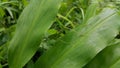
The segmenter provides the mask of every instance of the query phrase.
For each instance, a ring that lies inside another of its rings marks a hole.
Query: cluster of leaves
[[[110,0],[56,0],[45,0],[47,1],[41,0],[32,0],[28,6],[29,1],[27,0],[0,0],[0,53],[0,66],[1,68],[1,64],[3,68],[8,68],[8,61],[9,63],[9,67],[12,68],[41,68],[74,68],[107,68],[111,66],[111,68],[119,68],[119,60],[120,56],[119,54],[120,48],[119,31],[120,25],[118,22],[120,17],[114,9],[118,8],[119,10],[119,4],[120,6],[119,0],[114,1]],[[15,27],[16,27],[16,31],[14,36]],[[104,65],[100,66],[103,62],[104,61]],[[110,58],[110,55],[114,55],[112,56]],[[44,5],[44,7],[42,6],[40,5]],[[9,50],[8,52],[8,48],[9,46]],[[25,9],[23,8],[26,7]],[[58,10],[59,7],[59,12]],[[23,12],[22,14],[20,13]]]

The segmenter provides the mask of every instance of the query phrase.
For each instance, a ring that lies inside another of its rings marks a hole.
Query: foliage
[[[119,7],[120,4],[119,0],[30,0],[32,1],[26,0],[0,0],[0,68],[54,68],[106,68],[119,68],[120,66],[120,59],[119,61],[120,56],[119,52],[120,50],[120,39],[119,41],[120,36],[119,31],[120,33],[120,25],[119,21],[120,16]]]
[[[101,13],[96,16],[92,18],[85,24],[81,25],[76,28],[72,30],[63,37],[56,42],[54,47],[49,50],[43,55],[39,58],[39,60],[35,63],[35,67],[34,68],[42,67],[43,68],[61,68],[62,65],[62,68],[81,68],[85,66],[90,60],[94,58],[96,54],[97,54],[106,47],[107,47],[110,42],[116,37],[119,32],[120,25],[119,21],[120,15],[117,14],[113,9],[105,8]],[[108,13],[107,15],[105,14]]]

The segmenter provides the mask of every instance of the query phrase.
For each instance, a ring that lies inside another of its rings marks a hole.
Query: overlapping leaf
[[[34,54],[38,48],[42,38],[44,37],[45,33],[51,25],[52,24],[57,13],[59,6],[60,8],[60,2],[63,0],[33,0],[29,3],[31,4],[26,8],[25,8],[18,21],[17,25],[16,32],[10,44],[8,54],[8,59],[10,68],[22,68],[31,58]]]
[[[118,65],[120,57],[120,51],[119,53],[120,49],[120,40],[116,40],[116,42],[115,43],[111,45],[106,48],[95,57],[92,61],[87,64],[84,68],[119,68],[120,66],[120,65]]]
[[[43,56],[42,55],[36,63],[34,68],[40,68],[38,67],[45,68],[81,68],[83,67],[92,59],[101,51],[108,46],[108,45],[116,36],[119,33],[120,29],[120,25],[119,20],[120,22],[120,16],[114,9],[110,8],[105,8],[101,13],[91,19],[88,20],[86,24],[81,25],[64,36],[64,37],[57,41],[54,47],[46,52]]]

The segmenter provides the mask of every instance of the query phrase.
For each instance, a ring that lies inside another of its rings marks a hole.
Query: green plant
[[[120,48],[120,25],[119,20],[120,22],[120,17],[119,10],[115,8],[119,7],[113,2],[101,0],[49,0],[31,0],[29,5],[24,9],[21,15],[18,20],[18,22],[16,26],[16,31],[13,37],[8,46],[8,58],[9,68],[119,68],[120,66],[120,52],[119,54]],[[24,7],[25,5],[27,3],[24,3]],[[59,13],[58,11],[59,8]]]
[[[120,24],[119,21],[120,15],[113,10],[115,9],[109,8],[103,8],[105,9],[98,14],[98,15],[91,18],[90,18],[88,22],[84,23],[71,31],[68,33],[63,37],[56,42],[54,47],[49,50],[43,55],[39,58],[39,60],[35,63],[35,67],[33,68],[40,68],[38,67],[47,68],[65,68],[81,68],[83,67],[89,62],[101,51],[108,46],[109,46],[109,43],[115,39],[115,38],[119,33]],[[116,59],[110,58],[114,60],[113,62],[116,62]],[[98,66],[98,68],[103,68],[102,67],[99,66]],[[117,57],[120,57],[118,54]],[[109,61],[110,60],[106,61],[109,62]],[[106,68],[107,67],[103,67],[104,68]],[[109,64],[108,67],[110,66]],[[106,14],[107,12],[107,16]],[[107,54],[109,54],[108,52]]]

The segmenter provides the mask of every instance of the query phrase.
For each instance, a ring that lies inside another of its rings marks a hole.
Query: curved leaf
[[[105,8],[100,14],[96,16],[91,19],[89,19],[85,25],[82,25],[73,30],[67,34],[62,38],[56,42],[54,47],[49,50],[43,55],[42,55],[36,63],[34,67],[35,68],[40,68],[38,67],[45,68],[77,68],[81,68],[83,67],[92,59],[102,50],[106,47],[107,47],[110,41],[114,39],[117,34],[119,33],[120,27],[120,22],[119,24],[120,19],[120,15],[117,14],[114,9],[109,8]]]
[[[10,68],[22,68],[31,58],[35,53],[38,48],[42,38],[43,38],[46,32],[53,22],[57,13],[59,6],[60,8],[60,2],[63,0],[33,0],[29,3],[31,4],[26,8],[25,8],[18,21],[17,25],[16,32],[10,44],[8,54],[8,60]]]

